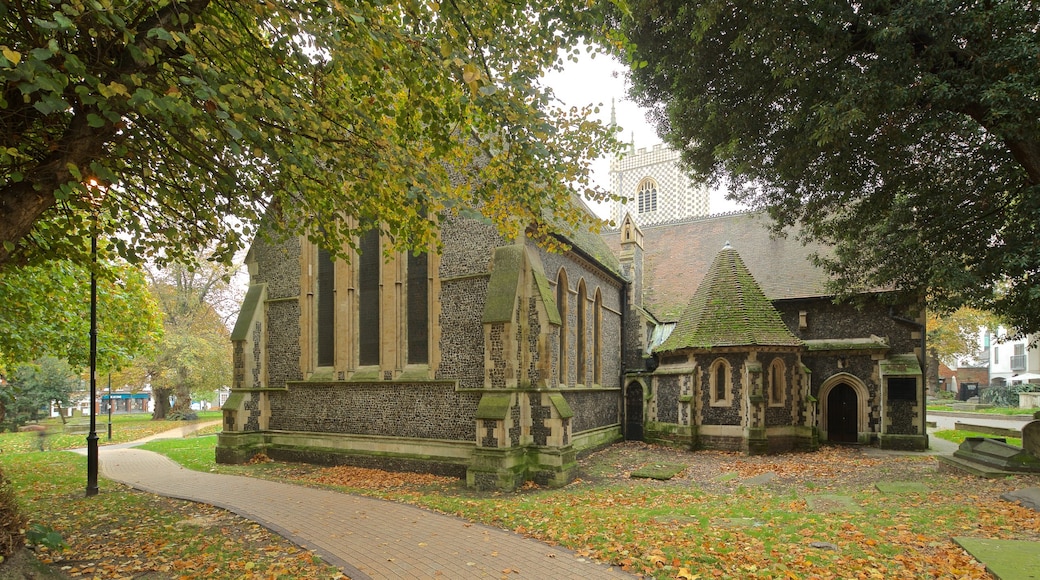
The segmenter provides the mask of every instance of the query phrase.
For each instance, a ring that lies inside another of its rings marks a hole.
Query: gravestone
[[[1034,414],[1034,420],[1027,423],[1022,427],[1022,444],[1023,450],[1027,452],[1033,457],[1040,458],[1040,410]]]
[[[1002,439],[978,437],[968,437],[954,453],[954,457],[1007,471],[1018,472],[1040,472],[1040,457],[1031,454],[1020,448],[1008,444]]]

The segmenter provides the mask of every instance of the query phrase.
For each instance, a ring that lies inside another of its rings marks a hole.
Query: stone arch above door
[[[856,432],[863,434],[869,430],[869,391],[863,381],[854,375],[847,373],[838,373],[824,380],[820,388],[818,399],[820,406],[818,417],[820,424],[820,432],[828,433],[828,400],[832,390],[839,385],[844,384],[849,386],[855,391],[858,402],[858,408],[856,413],[857,425]]]

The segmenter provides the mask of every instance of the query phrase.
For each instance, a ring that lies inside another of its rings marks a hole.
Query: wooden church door
[[[643,389],[639,383],[633,382],[628,385],[625,398],[625,440],[631,440],[642,441],[644,436],[643,431]]]
[[[833,388],[830,392],[827,399],[828,406],[827,417],[827,434],[828,440],[833,442],[854,443],[858,441],[858,397],[854,389],[847,384],[841,383]]]

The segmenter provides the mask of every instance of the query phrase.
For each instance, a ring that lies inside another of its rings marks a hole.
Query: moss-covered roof
[[[890,356],[885,360],[880,361],[879,365],[882,376],[890,376],[894,375],[911,376],[922,375],[921,368],[917,355],[912,354],[899,354]]]
[[[551,216],[547,213],[545,217],[559,233],[560,237],[572,245],[574,249],[581,252],[618,277],[624,278],[617,255],[598,233],[591,231],[586,227],[575,227]],[[571,195],[571,203],[582,210],[593,220],[599,219],[577,195]]]
[[[804,344],[809,351],[846,351],[869,350],[885,350],[889,348],[887,339],[880,337],[873,336],[868,338],[836,339],[804,340]]]
[[[750,273],[737,252],[727,244],[717,255],[700,285],[680,317],[675,329],[668,338],[655,352],[663,352],[689,348],[709,348],[727,346],[799,346],[803,343],[785,326],[778,313]]]
[[[768,298],[775,300],[828,296],[832,293],[827,288],[828,275],[823,269],[815,266],[811,258],[814,253],[829,255],[830,250],[818,244],[803,245],[797,229],[791,229],[786,237],[775,237],[770,230],[772,223],[764,213],[735,213],[694,218],[682,221],[642,227],[644,237],[643,306],[663,321],[676,322],[690,299],[692,292],[704,279],[717,250],[730,240],[741,251],[744,262]],[[615,252],[620,252],[621,231],[602,232],[602,237]]]

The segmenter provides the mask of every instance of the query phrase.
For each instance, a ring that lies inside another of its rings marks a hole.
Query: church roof
[[[737,252],[727,244],[716,256],[709,269],[680,318],[673,332],[656,351],[668,351],[689,348],[709,348],[725,346],[798,346],[802,344],[784,324],[770,300],[766,297]]]
[[[717,251],[728,241],[740,250],[741,257],[767,298],[775,300],[829,296],[826,284],[828,277],[823,270],[813,265],[810,257],[813,252],[828,252],[824,247],[815,245],[804,246],[792,232],[786,237],[774,237],[769,230],[771,222],[765,213],[735,213],[696,218],[665,224],[642,227],[644,252],[643,287],[643,306],[663,321],[676,321],[689,301],[692,292],[703,280]],[[620,251],[620,232],[604,232],[603,237],[615,252]]]

